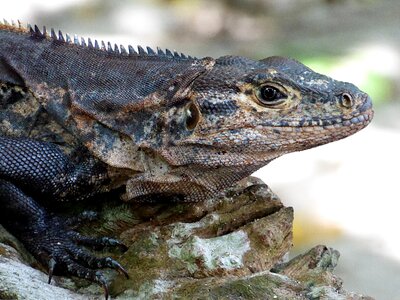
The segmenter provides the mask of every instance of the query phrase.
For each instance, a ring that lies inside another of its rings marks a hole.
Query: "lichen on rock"
[[[306,253],[288,261],[287,254],[292,246],[293,209],[284,207],[277,197],[261,180],[249,177],[227,191],[224,196],[196,204],[135,204],[129,205],[115,201],[108,201],[99,211],[102,219],[81,229],[84,233],[92,232],[97,226],[96,235],[110,235],[118,237],[130,248],[123,254],[112,253],[127,269],[130,275],[129,281],[112,271],[106,272],[111,283],[111,294],[117,299],[372,299],[346,292],[342,287],[342,281],[332,273],[339,256],[337,251],[324,246],[317,246]],[[0,246],[0,277],[18,281],[21,286],[29,286],[36,285],[42,289],[47,283],[45,274],[24,264],[24,268],[32,269],[33,278],[20,275],[12,270],[16,263],[21,264],[25,260],[18,255],[5,257],[5,248]],[[74,291],[59,287],[77,299],[93,297],[93,291],[98,291],[97,297],[101,298],[101,290],[94,284],[85,287],[85,281],[75,279],[76,285],[66,284],[56,278],[54,284],[63,286]],[[27,299],[17,285],[8,285],[7,291],[0,282],[0,298],[12,295],[19,299]],[[56,287],[50,284],[46,293],[57,295],[52,289]]]
[[[169,252],[170,257],[184,261],[187,265],[189,272],[193,274],[200,269],[207,270],[209,274],[217,271],[218,270],[231,270],[243,267],[244,254],[250,250],[250,242],[247,235],[244,231],[240,230],[220,237],[205,239],[195,236],[191,237],[182,243],[175,243],[170,247]]]

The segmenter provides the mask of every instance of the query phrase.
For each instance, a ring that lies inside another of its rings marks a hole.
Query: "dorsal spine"
[[[150,47],[147,46],[145,50],[142,46],[137,46],[137,51],[130,45],[128,45],[128,52],[123,45],[118,46],[116,43],[113,48],[111,44],[112,43],[101,41],[101,47],[98,41],[94,39],[94,43],[89,37],[87,40],[87,44],[83,37],[79,37],[75,34],[72,39],[69,34],[63,34],[60,29],[57,35],[55,30],[52,27],[49,35],[45,25],[41,31],[37,25],[32,26],[29,24],[25,27],[18,19],[17,24],[12,20],[10,24],[7,20],[3,20],[3,22],[0,21],[0,30],[5,30],[25,33],[29,34],[33,37],[43,39],[45,38],[51,40],[57,41],[68,44],[73,44],[81,47],[103,51],[117,55],[130,56],[151,56],[166,57],[180,59],[195,59],[197,58],[167,49],[163,50],[158,47],[156,52]]]

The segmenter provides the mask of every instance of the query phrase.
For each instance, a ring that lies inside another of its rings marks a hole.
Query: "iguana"
[[[199,201],[216,196],[222,191],[283,154],[307,149],[338,140],[357,132],[370,123],[373,113],[370,97],[350,83],[337,81],[315,72],[295,60],[276,56],[258,60],[237,56],[225,56],[215,59],[208,57],[200,59],[169,51],[117,46],[81,39],[53,31],[3,22],[0,26],[0,80],[5,91],[12,89],[31,94],[33,101],[25,102],[12,97],[2,99],[0,115],[0,207],[1,224],[19,239],[34,256],[49,269],[49,283],[54,272],[87,279],[102,284],[108,297],[107,281],[99,268],[111,267],[129,276],[118,262],[110,258],[97,258],[79,245],[124,246],[119,241],[109,238],[88,238],[68,229],[69,220],[64,220],[51,212],[50,203],[83,199],[124,186],[123,200],[150,201],[167,198],[176,201]]]

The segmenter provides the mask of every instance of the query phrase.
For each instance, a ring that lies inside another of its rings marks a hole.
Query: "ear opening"
[[[195,129],[200,119],[200,112],[197,106],[196,106],[192,101],[186,109],[186,125],[187,129],[191,130]]]

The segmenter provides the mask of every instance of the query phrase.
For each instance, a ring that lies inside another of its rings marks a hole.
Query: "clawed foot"
[[[117,247],[124,251],[128,248],[118,240],[106,237],[96,238],[83,236],[76,232],[67,228],[71,225],[71,221],[63,221],[57,217],[50,217],[40,224],[36,224],[35,228],[31,228],[26,243],[32,252],[43,264],[48,265],[49,273],[49,284],[51,281],[53,274],[59,274],[75,276],[81,278],[100,284],[104,290],[106,300],[109,294],[107,281],[102,272],[97,269],[110,268],[116,270],[129,278],[127,271],[115,260],[109,257],[98,258],[80,245],[87,246],[92,248],[101,249],[108,246]]]

